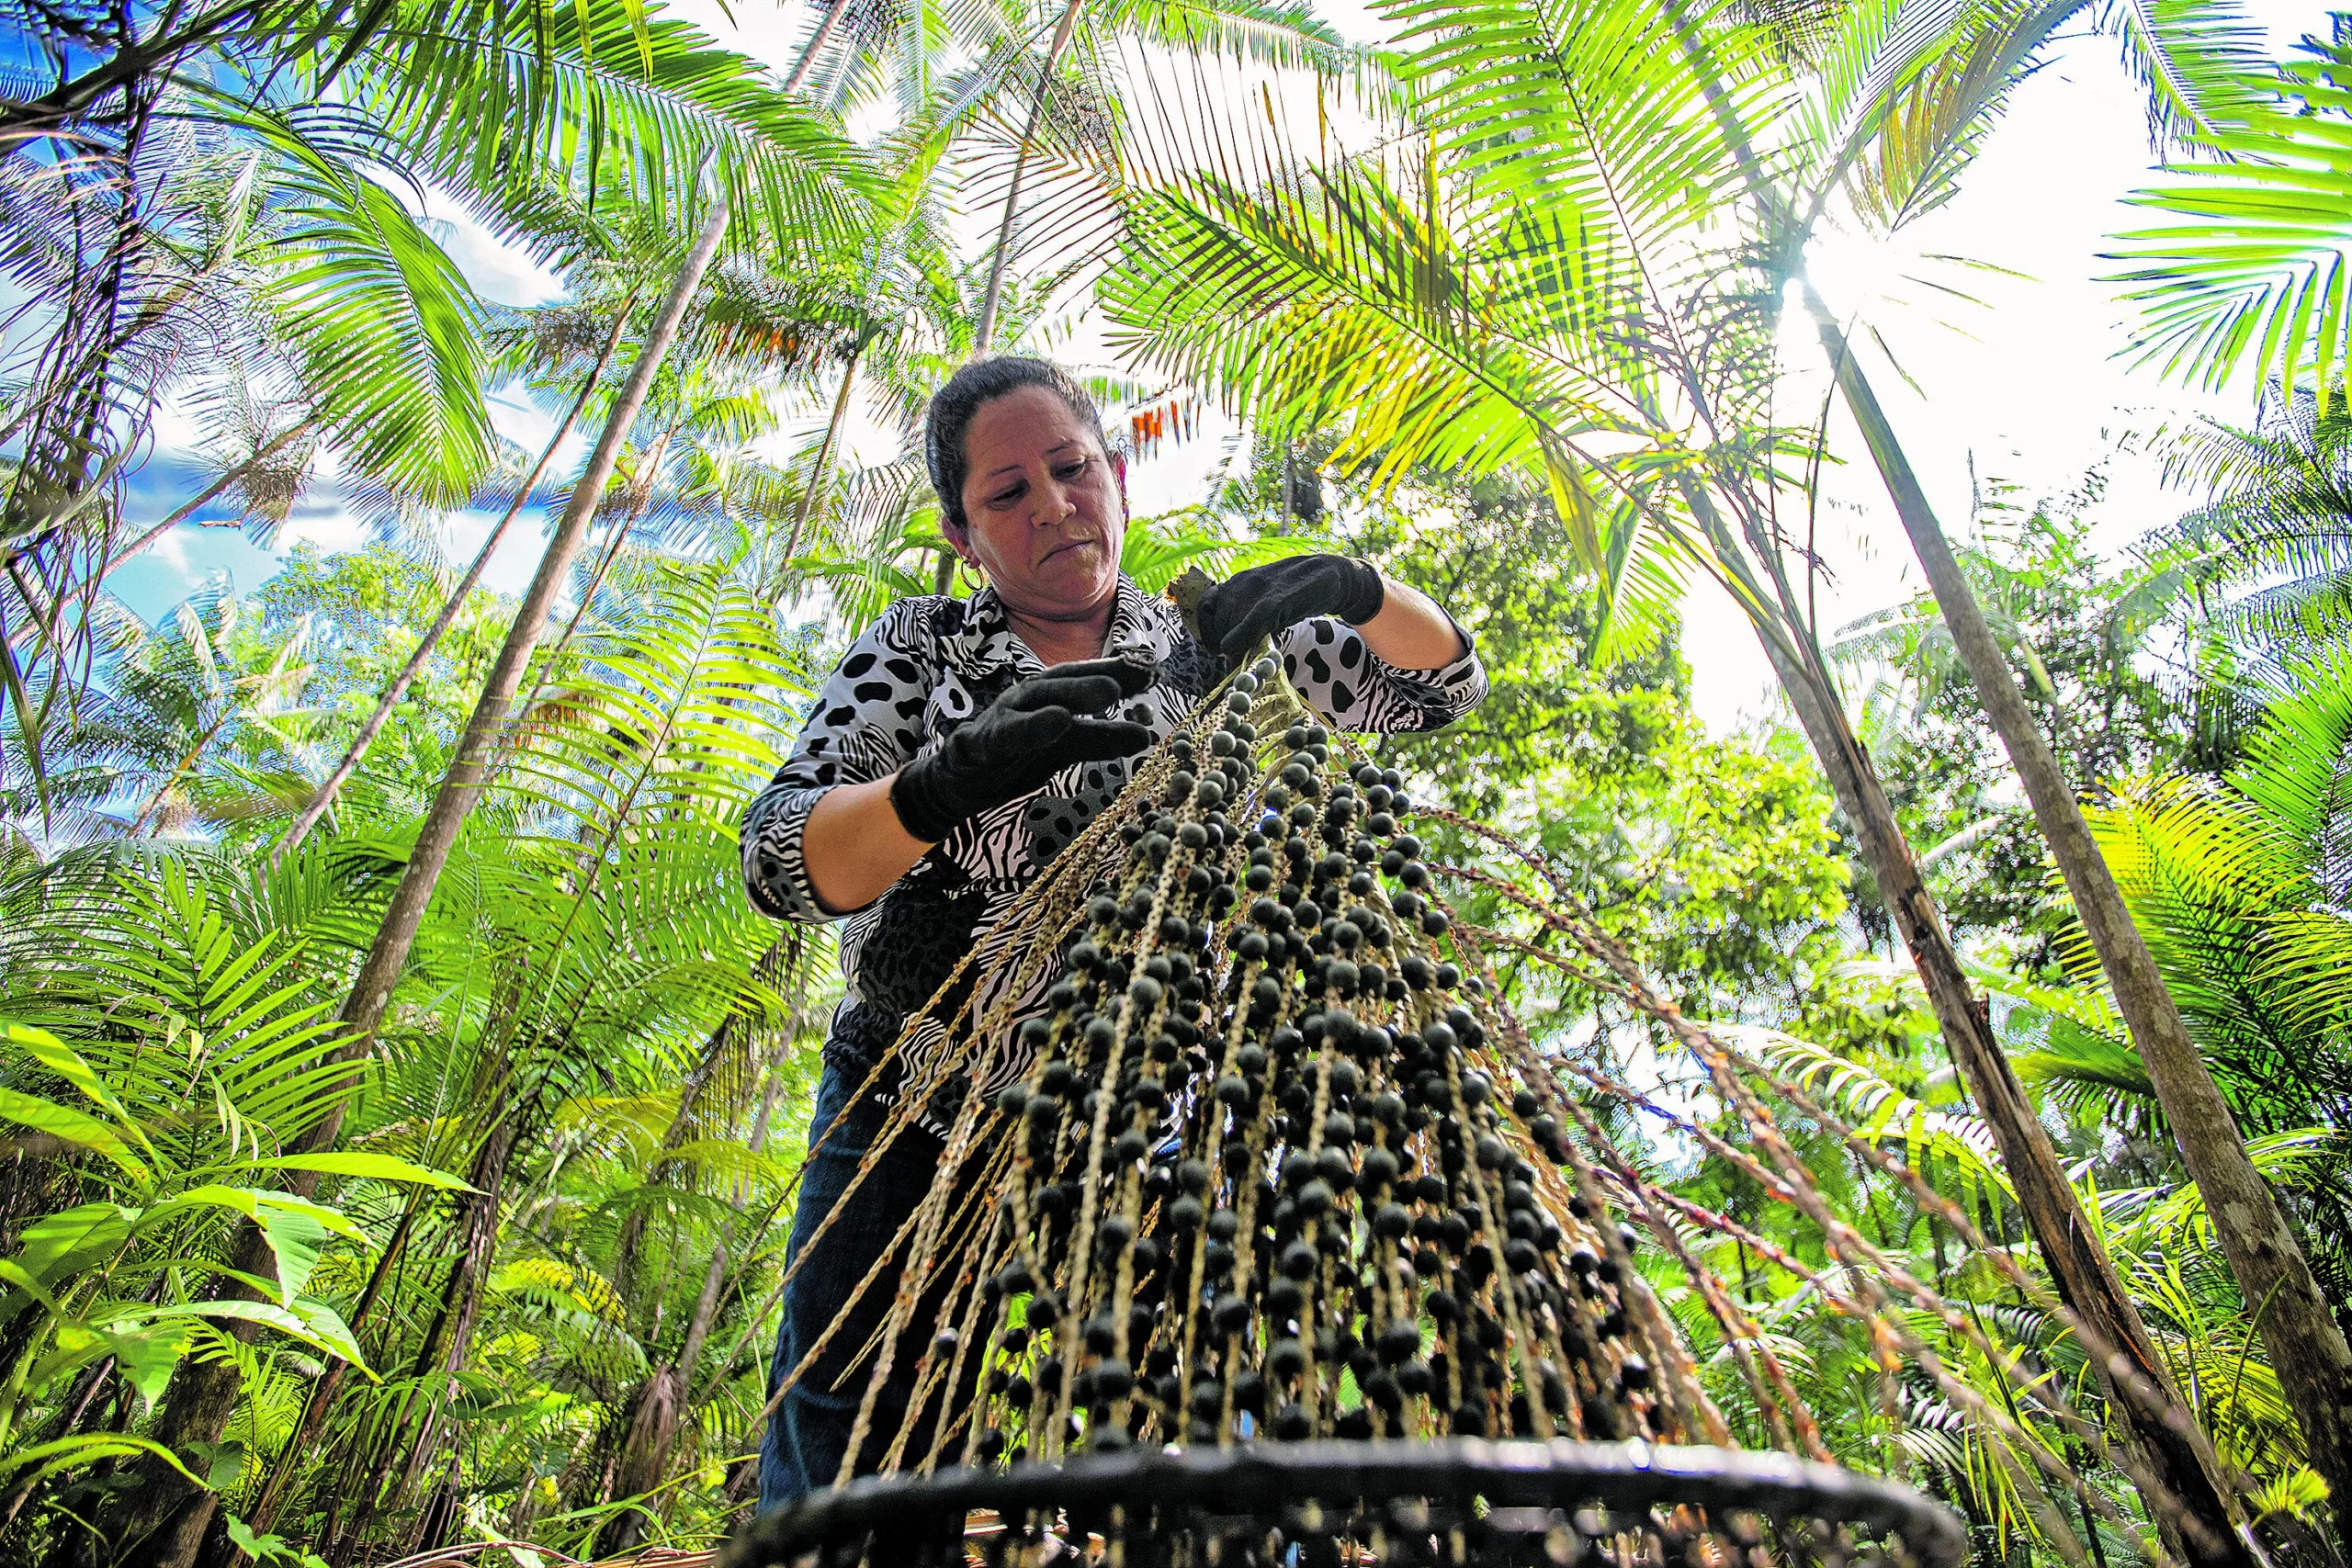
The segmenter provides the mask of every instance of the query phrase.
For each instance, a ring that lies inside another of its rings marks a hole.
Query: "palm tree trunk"
[[[158,818],[172,789],[198,765],[205,750],[233,714],[233,708],[225,708],[211,727],[204,730],[187,752],[178,760],[172,772],[157,787],[144,807],[127,830],[128,836],[136,837],[147,829],[151,819]]]
[[[502,1090],[482,1115],[490,1128],[468,1165],[469,1190],[459,1195],[449,1216],[458,1242],[434,1313],[409,1366],[409,1386],[381,1430],[364,1478],[343,1477],[336,1489],[319,1553],[331,1564],[347,1563],[361,1551],[362,1539],[379,1517],[406,1505],[433,1464],[446,1427],[448,1384],[466,1359],[479,1313],[481,1289],[494,1258],[507,1177],[534,1104],[514,1104]],[[420,1530],[429,1530],[433,1508],[429,1499],[417,1517]],[[354,1497],[357,1505],[345,1518],[341,1505]],[[387,1483],[396,1464],[399,1478]]]
[[[666,1156],[684,1143],[695,1122],[695,1106],[713,1070],[731,1044],[741,1016],[730,1011],[711,1034],[703,1055],[683,1083],[679,1105],[660,1145],[662,1154],[648,1173],[648,1181],[662,1180],[672,1163]],[[616,1238],[611,1279],[616,1292],[625,1303],[634,1295],[632,1282],[637,1255],[647,1222],[642,1206],[636,1206],[625,1215]]]
[[[992,344],[1001,287],[1009,257],[1010,242],[1024,173],[1051,87],[1052,74],[1072,34],[1083,0],[1069,0],[1050,41],[1014,165],[992,254],[991,265],[984,292],[972,355],[974,360],[988,357]]]
[[[2151,1337],[2092,1227],[2030,1100],[1994,1033],[1984,999],[1974,993],[1882,784],[1832,691],[1759,626],[1759,638],[1825,771],[1924,987],[1951,1055],[1996,1138],[2007,1171],[2061,1299],[2126,1365],[2098,1368],[2113,1411],[2147,1471],[2178,1499],[2204,1542],[2190,1543],[2163,1507],[2151,1507],[2168,1543],[2180,1561],[2252,1568],[2217,1468],[2191,1436],[2166,1424],[2157,1404],[2118,1385],[2126,1377],[2159,1392],[2175,1409],[2180,1407]]]
[[[2254,1313],[2274,1370],[2303,1430],[2312,1466],[2330,1486],[2341,1526],[2352,1517],[2352,1351],[2318,1288],[2299,1241],[2251,1159],[2234,1119],[2172,999],[2082,814],[2075,793],[2037,726],[1903,449],[1835,319],[1808,284],[1806,301],[1849,408],[1853,412],[1984,707],[2016,769],[2143,1062],[2249,1311]]]
[[[341,1012],[347,1037],[335,1055],[345,1064],[359,1061],[379,1026],[433,890],[466,817],[484,786],[492,741],[518,687],[532,649],[614,468],[614,462],[728,225],[728,206],[720,197],[681,269],[548,547],[424,826],[381,927]],[[195,1489],[172,1467],[147,1456],[134,1465],[138,1483],[125,1488],[94,1530],[70,1539],[68,1563],[82,1561],[84,1541],[91,1562],[140,1562],[153,1568],[187,1568],[213,1510],[213,1495]],[[150,1436],[167,1448],[217,1441],[235,1405],[242,1380],[232,1359],[189,1360],[177,1368]],[[256,1226],[241,1224],[232,1267],[263,1280],[275,1277],[274,1256]],[[316,1153],[334,1146],[345,1108],[339,1099],[288,1145],[288,1153]],[[283,1186],[306,1199],[318,1188],[317,1172],[288,1171]]]
[[[342,1013],[356,1043],[371,1039],[385,1012],[435,884],[470,808],[487,784],[488,762],[546,619],[598,505],[616,461],[728,224],[728,209],[724,197],[717,200],[693,251],[684,262],[550,541],[455,754],[372,946],[361,965]]]
[[[394,678],[316,795],[270,852],[272,866],[295,851],[326,813],[462,609],[514,520],[547,469],[561,442],[567,438],[616,349],[636,299],[633,292],[616,313],[612,330],[580,392],[528,475],[522,481],[514,499],[426,630],[402,670]]]
[[[556,676],[582,624],[596,593],[600,591],[628,537],[650,507],[658,469],[678,431],[674,425],[662,434],[645,457],[629,503],[611,531],[604,550],[598,555],[561,634],[548,650],[534,685],[519,705],[510,705],[510,709],[517,717],[517,728],[527,723],[530,715],[537,711],[549,682]],[[505,739],[512,745],[520,736],[511,729]],[[494,761],[487,771],[495,772],[503,763]]]
[[[665,1156],[682,1145],[696,1123],[699,1099],[719,1065],[742,1032],[753,1025],[753,1015],[740,1004],[731,1009],[713,1031],[704,1051],[681,1085],[680,1102],[660,1145],[662,1156],[648,1171],[648,1181],[666,1179],[673,1163]],[[752,966],[752,977],[765,985],[775,986],[788,971],[795,974],[797,991],[804,996],[808,981],[803,929],[796,927],[774,940]],[[616,1238],[611,1279],[615,1290],[625,1301],[631,1295],[635,1257],[646,1224],[642,1206],[632,1208],[624,1219]],[[752,1134],[751,1147],[756,1154],[765,1140],[767,1105],[763,1102]],[[786,1026],[786,1050],[797,1033],[800,1017],[797,1001]]]
[[[460,1195],[454,1221],[460,1243],[445,1284],[442,1301],[424,1337],[413,1369],[424,1408],[408,1460],[386,1506],[396,1507],[415,1491],[432,1466],[448,1425],[447,1404],[456,1395],[456,1379],[469,1355],[472,1334],[479,1322],[484,1289],[494,1261],[510,1166],[525,1143],[523,1124],[534,1107],[528,1103],[502,1110],[468,1172],[472,1191]]]
[[[690,1320],[687,1337],[675,1362],[658,1367],[641,1388],[627,1435],[612,1491],[616,1498],[638,1497],[655,1491],[664,1480],[691,1389],[694,1368],[716,1314],[727,1274],[728,1248],[724,1241],[713,1249],[702,1290]],[[615,1516],[597,1535],[594,1551],[597,1558],[617,1556],[634,1550],[644,1540],[648,1515],[635,1508]]]
[[[1807,630],[1804,667],[1796,668],[1759,621],[1758,630],[1871,867],[1895,928],[1914,959],[1952,1058],[1991,1127],[2030,1229],[2064,1303],[2089,1333],[2100,1337],[2114,1354],[2096,1370],[2133,1456],[2179,1507],[2152,1506],[2165,1549],[2187,1562],[2250,1566],[2255,1561],[2211,1445],[2191,1421],[2168,1421],[2185,1408],[2053,1149],[1993,1031],[1984,1000],[1973,992],[1873,768],[1822,671]],[[1666,0],[1678,41],[1746,185],[1764,215],[1784,229],[1796,221],[1744,130],[1693,22],[1680,0]],[[1852,375],[1850,355],[1835,352],[1842,389]],[[1806,285],[1808,305],[1818,313],[1821,302]]]
[[[314,1384],[294,1432],[281,1450],[279,1461],[271,1472],[260,1495],[248,1509],[246,1523],[256,1536],[271,1533],[294,1476],[332,1413],[350,1369],[350,1362],[335,1357]],[[393,1270],[404,1258],[407,1241],[422,1211],[422,1203],[413,1198],[404,1210],[373,1269],[347,1325],[355,1337],[365,1327]],[[243,1555],[234,1552],[232,1562]]]
[[[801,91],[817,60],[846,11],[849,0],[830,0],[826,13],[783,86],[783,92],[788,96]]]
[[[2252,1568],[2217,1459],[2192,1425],[2177,1430],[2166,1418],[2183,1409],[2144,1325],[2082,1208],[2052,1143],[1993,1031],[1985,1003],[1974,992],[1868,753],[1855,734],[1787,584],[1775,575],[1779,606],[1755,595],[1742,602],[1877,882],[1894,930],[1911,955],[1955,1066],[1993,1132],[2025,1217],[2064,1303],[2114,1356],[2097,1371],[2138,1466],[2179,1504],[2150,1508],[2171,1554],[2179,1561]],[[1691,483],[1682,492],[1722,554],[1737,544],[1707,491]],[[1749,547],[1762,552],[1770,541],[1750,538]]]
[[[829,423],[784,550],[783,560],[786,568],[800,546],[820,488],[826,476],[849,407],[852,390],[862,346],[849,356],[832,408]]]
[[[674,1361],[655,1371],[642,1390],[625,1442],[613,1491],[619,1498],[643,1495],[662,1484],[673,1449],[679,1422],[689,1405],[699,1360],[723,1300],[728,1261],[738,1235],[731,1223],[714,1250],[680,1350]],[[782,1078],[782,1063],[789,1054],[797,1028],[788,1028],[779,1049],[768,1063],[761,1101],[747,1143],[754,1156],[763,1149]],[[631,1551],[642,1541],[647,1515],[635,1509],[614,1518],[598,1536],[594,1549],[597,1556],[614,1556]],[[740,1205],[744,1193],[739,1182],[734,1198]]]

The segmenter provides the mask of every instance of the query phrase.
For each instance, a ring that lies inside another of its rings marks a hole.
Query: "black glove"
[[[889,795],[905,830],[921,840],[938,843],[961,820],[1038,789],[1055,773],[1069,764],[1130,756],[1153,743],[1154,732],[1143,724],[1089,716],[1143,692],[1154,679],[1151,669],[1117,659],[1104,659],[1064,665],[1020,682],[951,734],[939,749],[907,764],[896,775]]]
[[[1260,639],[1312,616],[1331,615],[1351,625],[1361,625],[1377,615],[1385,604],[1385,587],[1377,570],[1363,561],[1336,555],[1303,555],[1250,569],[1209,589],[1200,600],[1195,616],[1201,640],[1230,663],[1238,663]]]

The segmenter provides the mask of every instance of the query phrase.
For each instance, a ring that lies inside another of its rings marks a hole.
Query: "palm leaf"
[[[2352,284],[2346,210],[2352,210],[2352,95],[2335,82],[2342,60],[2289,68],[2283,88],[2310,106],[2308,115],[2275,108],[2249,109],[2210,142],[2216,161],[2186,168],[2195,180],[2142,190],[2130,199],[2168,220],[2120,234],[2112,258],[2130,265],[2116,276],[2141,308],[2142,333],[2134,359],[2211,389],[2241,374],[2291,388],[2308,376],[2317,387],[2324,412],[2344,373]]]
[[[736,214],[727,240],[731,251],[777,263],[808,254],[852,228],[879,181],[853,145],[780,92],[753,62],[715,45],[696,28],[649,7],[605,0],[534,0],[516,6],[471,0],[458,7],[402,4],[373,35],[345,77],[357,107],[422,168],[456,187],[501,234],[532,249],[544,242],[522,219],[549,185],[589,202],[612,196],[681,236],[693,232],[694,182],[704,163]]]
[[[285,161],[278,175],[285,228],[269,247],[279,266],[267,294],[311,383],[322,389],[320,416],[359,467],[432,503],[453,504],[468,498],[494,458],[483,385],[482,312],[472,290],[447,255],[385,187],[328,161],[291,135],[277,141]]]

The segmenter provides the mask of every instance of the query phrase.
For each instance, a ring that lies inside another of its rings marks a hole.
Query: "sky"
[[[2166,382],[2126,363],[2128,310],[2101,278],[2109,236],[2139,221],[2123,198],[2151,179],[2152,160],[2141,96],[2111,39],[2071,39],[2017,94],[1951,203],[1913,226],[1894,248],[1830,235],[1811,254],[1810,267],[1834,309],[1874,325],[1901,367],[1876,370],[1873,380],[1948,531],[1968,533],[1973,481],[2009,480],[2029,496],[2072,491],[2094,465],[2107,465],[2108,488],[2092,513],[2094,546],[2117,551],[2194,502],[2161,488],[2145,459],[2117,453],[2120,438],[2201,416],[2246,423],[2254,411],[2245,386],[2216,396]],[[1919,571],[1849,426],[1832,421],[1833,464],[1824,480],[1818,547],[1831,572],[1819,588],[1825,632],[1915,593]],[[364,543],[364,532],[326,485],[300,505],[266,550],[232,530],[187,525],[114,576],[117,589],[135,611],[153,619],[220,572],[242,592],[254,589],[299,540],[338,550]],[[1742,615],[1709,583],[1697,581],[1685,599],[1684,640],[1699,716],[1717,733],[1770,717],[1772,681]],[[1137,464],[1130,472],[1131,502],[1145,514],[1201,502],[1226,459],[1230,423],[1210,417],[1195,440]],[[515,306],[555,298],[558,282],[450,209],[428,213],[447,224],[446,244],[484,297]],[[804,25],[798,7],[765,7],[756,0],[684,0],[671,8],[732,46],[786,66]],[[130,519],[162,516],[200,484],[187,422],[168,413],[159,423],[156,457],[130,483]],[[2258,0],[2251,8],[2281,56],[2302,33],[2327,30],[2318,6]],[[512,594],[527,580],[544,536],[518,528],[486,575],[489,586]],[[495,402],[501,434],[535,448],[552,429],[551,416],[511,392]],[[1379,24],[1351,0],[1319,0],[1317,10],[1350,38],[1376,38]],[[490,519],[472,516],[451,525],[447,547],[461,558],[478,545]],[[890,457],[887,434],[874,425],[854,434],[853,457]],[[1818,374],[1807,344],[1791,342],[1787,360],[1801,379]],[[577,434],[558,466],[576,465],[588,437]],[[1080,317],[1078,343],[1092,342],[1098,323]]]

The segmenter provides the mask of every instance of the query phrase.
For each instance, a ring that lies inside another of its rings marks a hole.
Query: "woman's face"
[[[966,431],[967,470],[962,498],[969,530],[954,541],[962,555],[984,571],[1009,609],[1045,619],[1074,619],[1094,611],[1114,593],[1126,513],[1122,474],[1103,452],[1100,434],[1049,389],[1030,385],[982,403]]]

